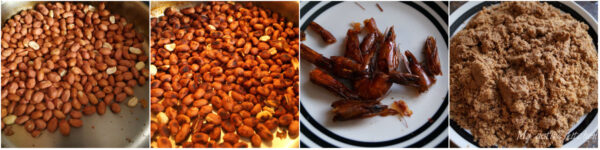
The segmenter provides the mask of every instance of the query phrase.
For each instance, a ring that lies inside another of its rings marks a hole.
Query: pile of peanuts
[[[145,84],[149,75],[146,64],[148,57],[141,48],[144,38],[133,29],[133,24],[128,24],[126,19],[105,9],[105,4],[101,3],[96,7],[88,5],[65,2],[66,3],[41,3],[36,5],[34,9],[24,10],[8,19],[2,28],[1,51],[1,75],[2,80],[1,103],[2,128],[5,135],[14,134],[10,126],[14,124],[21,125],[34,137],[38,137],[45,128],[50,132],[54,132],[58,129],[62,135],[66,136],[70,134],[70,127],[80,128],[83,124],[81,119],[82,115],[92,115],[96,113],[102,116],[106,111],[106,107],[110,107],[113,113],[119,113],[121,109],[119,103],[128,100],[128,106],[137,106],[138,98],[127,98],[134,95],[133,87]]]
[[[287,134],[277,134],[294,138],[298,137],[299,132],[298,93],[298,66],[299,30],[292,22],[288,22],[278,14],[256,6],[252,3],[228,2],[209,2],[178,10],[168,7],[164,12],[164,16],[151,19],[151,45],[152,63],[150,67],[151,79],[151,110],[152,114],[151,129],[152,146],[161,148],[176,147],[249,147],[248,140],[252,147],[260,147],[263,142],[272,141],[278,128]]]

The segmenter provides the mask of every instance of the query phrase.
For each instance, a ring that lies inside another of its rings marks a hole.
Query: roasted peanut
[[[247,137],[249,138],[253,135],[255,134],[253,129],[251,127],[244,125],[243,125],[239,127],[237,131],[238,134],[243,137]]]
[[[262,142],[261,138],[258,134],[254,134],[253,136],[252,134],[251,140],[252,146],[255,147],[260,147],[260,146]]]
[[[197,132],[192,135],[192,142],[197,143],[203,143],[203,144],[208,142],[209,141],[209,137],[208,134],[203,133],[201,132]]]
[[[171,141],[166,137],[159,137],[157,141],[157,144],[158,148],[171,148],[172,146]]]
[[[160,134],[154,134],[152,140],[160,144],[160,140],[171,138],[175,139],[173,147],[190,147],[194,146],[209,147],[248,147],[249,143],[240,140],[240,137],[251,138],[252,147],[260,147],[262,141],[271,141],[274,135],[264,122],[274,129],[280,125],[277,121],[283,115],[287,122],[288,116],[292,116],[292,120],[281,126],[283,130],[287,129],[298,112],[298,92],[293,87],[298,84],[298,53],[299,45],[298,28],[277,14],[246,2],[242,3],[208,2],[194,7],[178,9],[166,8],[163,16],[151,19],[151,61],[149,73],[151,80],[151,111],[156,122],[156,131]],[[181,129],[187,124],[192,125],[192,134],[183,134]],[[192,141],[185,141],[190,137]],[[279,108],[283,109],[276,113]]]
[[[273,133],[272,133],[268,130],[260,130],[258,133],[262,140],[263,139],[268,141],[272,141],[273,139]]]
[[[292,121],[289,125],[288,129],[288,133],[290,137],[297,137],[299,134],[299,121],[296,120]]]
[[[226,142],[233,143],[237,143],[239,140],[240,139],[238,135],[234,133],[225,133],[224,137],[223,135],[223,140]]]

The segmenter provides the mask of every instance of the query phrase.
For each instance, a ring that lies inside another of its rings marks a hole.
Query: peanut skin
[[[69,123],[65,120],[60,120],[58,124],[60,133],[64,136],[68,136],[70,133],[70,127]]]

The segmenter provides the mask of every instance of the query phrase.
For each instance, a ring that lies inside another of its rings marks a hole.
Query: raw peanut
[[[117,71],[117,67],[110,67],[106,69],[106,73],[109,75],[113,74]]]
[[[137,55],[142,54],[142,50],[138,48],[134,47],[129,47],[129,52],[135,54],[139,54]]]
[[[28,105],[23,104],[19,104],[21,105],[16,106],[15,111],[14,109],[15,114],[19,116],[24,114],[26,110],[27,106]]]
[[[70,133],[70,127],[69,123],[65,120],[60,120],[58,124],[58,126],[60,133],[64,136],[68,136]]]
[[[36,126],[33,120],[29,120],[25,122],[24,127],[26,131],[31,132],[34,130],[35,130]]]
[[[127,104],[129,107],[133,107],[137,106],[138,100],[138,98],[137,97],[133,97],[129,99],[127,103]]]
[[[42,117],[44,121],[46,121],[50,120],[53,116],[53,111],[48,109],[43,112],[43,117]]]
[[[39,130],[35,130],[31,132],[31,136],[35,138],[36,137],[38,137],[41,133],[41,131]]]
[[[72,104],[70,103],[64,103],[62,108],[64,108],[62,110],[63,114],[66,114],[70,112],[72,108]]]
[[[127,98],[127,94],[125,93],[120,93],[116,96],[115,101],[119,103],[123,101]]]
[[[70,118],[68,122],[69,122],[70,126],[77,128],[81,127],[83,124],[82,120],[78,119],[74,119]]]
[[[123,87],[124,92],[128,95],[130,96],[134,94],[134,93],[133,89],[129,87],[125,87],[124,89]]]
[[[99,52],[101,53],[99,54],[108,55],[112,54],[112,50],[108,48],[103,48],[105,47],[101,48],[100,48]]]
[[[114,113],[119,113],[121,110],[120,105],[119,107],[118,103],[113,103],[109,106],[111,107],[111,111]]]
[[[109,50],[113,50],[113,46],[109,43],[105,42],[102,43],[102,48],[108,48]]]
[[[144,69],[145,65],[145,63],[140,61],[141,62],[137,62],[135,65],[135,67],[138,71]]]
[[[15,115],[8,115],[10,116],[3,117],[3,121],[6,125],[10,125],[14,124],[16,119],[17,119],[17,116]]]
[[[48,123],[47,128],[49,132],[53,132],[56,131],[56,130],[58,126],[58,120],[55,118],[51,118],[53,119],[50,119]]]
[[[42,118],[43,116],[43,112],[41,111],[34,111],[30,116],[30,118],[35,120],[36,119]],[[63,104],[63,109],[65,107]]]
[[[110,16],[109,19],[109,20],[111,24],[115,24],[115,17],[114,16]]]
[[[99,101],[98,100],[95,94],[91,93],[87,93],[87,96],[90,103],[94,105],[98,104]]]
[[[54,116],[58,119],[64,119],[66,117],[64,113],[62,111],[58,110],[54,110],[53,113]]]
[[[106,105],[104,101],[100,101],[96,107],[97,107],[97,112],[100,116],[101,115],[105,114],[106,110]]]
[[[96,113],[96,107],[94,106],[89,105],[83,108],[83,114],[86,115],[91,115]]]
[[[36,128],[41,130],[46,129],[47,125],[47,124],[44,120],[40,119],[36,119],[38,120],[34,120],[34,121]]]
[[[38,50],[40,47],[37,42],[33,41],[30,41],[28,44],[28,46],[35,50]]]
[[[35,93],[32,98],[33,103],[38,103],[42,102],[43,99],[44,101],[44,93],[39,91]],[[43,85],[40,85],[40,89],[42,86]],[[43,81],[42,83],[44,83]],[[48,87],[47,85],[46,87]]]
[[[77,119],[81,118],[83,114],[82,115],[81,111],[71,111],[70,115],[71,117],[72,118]]]

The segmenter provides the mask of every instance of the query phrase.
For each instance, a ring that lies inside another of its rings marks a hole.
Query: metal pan
[[[278,13],[289,21],[293,22],[295,26],[298,26],[299,16],[299,1],[280,1],[260,2],[252,2],[256,5],[270,10]],[[175,8],[180,10],[181,9],[194,6],[203,2],[187,1],[151,1],[151,9],[150,13],[152,18],[157,17],[163,16],[165,9],[170,7]],[[300,142],[299,137],[291,138],[287,135],[285,139],[281,139],[274,136],[275,137],[272,142],[263,142],[261,147],[284,148],[295,148],[299,147]],[[249,143],[249,139],[245,138],[241,138],[241,140]],[[281,131],[281,127],[272,133],[276,134],[279,131]],[[156,142],[151,143],[152,147],[156,147]],[[153,121],[155,118],[153,115],[152,117]]]
[[[84,124],[81,128],[71,128],[70,136],[62,136],[58,131],[51,133],[44,129],[39,137],[33,138],[21,125],[13,125],[13,130],[15,134],[11,136],[6,136],[2,134],[1,146],[4,147],[133,147],[144,148],[149,147],[149,107],[141,108],[140,104],[134,108],[128,107],[124,104],[121,104],[121,112],[118,114],[114,114],[108,109],[106,114],[101,116],[96,114],[82,117]],[[129,23],[133,23],[136,31],[144,35],[148,39],[149,27],[148,5],[141,2],[106,2],[106,8],[113,13],[118,14],[126,18]],[[2,1],[2,23],[22,10],[32,8],[37,4],[46,2],[18,1]],[[134,88],[135,96],[140,99],[144,99],[149,103],[149,81],[144,86]],[[148,40],[145,39],[143,50],[148,54]],[[96,7],[100,2],[80,2],[78,3],[90,4]],[[149,60],[146,64],[150,64]]]

